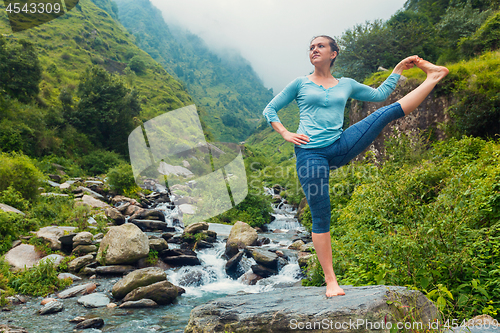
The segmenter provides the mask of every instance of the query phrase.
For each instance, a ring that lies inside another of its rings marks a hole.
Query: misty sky
[[[303,0],[150,0],[154,5],[162,11],[167,24],[180,26],[203,38],[216,52],[223,53],[227,48],[237,50],[247,59],[268,88],[273,87],[275,94],[296,77],[309,74],[313,68],[308,59],[308,46],[312,36],[324,34],[334,37],[341,36],[342,32],[358,23],[363,23],[368,20],[382,19],[386,20],[404,5],[405,0],[350,0],[346,1],[324,0],[309,1]]]

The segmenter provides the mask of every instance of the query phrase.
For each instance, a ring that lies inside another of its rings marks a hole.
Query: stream
[[[11,311],[0,312],[0,323],[24,328],[29,332],[72,332],[75,325],[68,321],[78,316],[101,317],[106,325],[100,329],[88,329],[84,332],[183,332],[189,320],[190,313],[193,308],[214,299],[239,293],[258,293],[291,286],[300,282],[302,277],[295,251],[286,249],[295,239],[306,234],[305,230],[294,217],[296,212],[293,207],[282,202],[274,205],[273,221],[267,225],[268,231],[259,234],[259,238],[266,237],[270,239],[270,243],[261,248],[282,250],[290,258],[289,263],[279,269],[279,274],[260,280],[254,285],[247,285],[238,280],[234,280],[227,275],[225,269],[226,261],[223,257],[226,239],[232,226],[220,224],[210,224],[209,229],[218,233],[218,241],[213,248],[196,250],[202,264],[197,266],[186,266],[166,270],[168,281],[185,289],[186,293],[179,296],[173,304],[154,308],[135,309],[105,308],[88,309],[77,303],[78,297],[63,299],[64,310],[58,313],[42,316],[37,314],[42,297],[29,298],[27,303],[9,307]],[[78,281],[73,285],[91,282],[98,283],[97,292],[103,292],[111,298],[111,288],[121,277],[107,277],[98,275],[96,279]],[[247,272],[255,263],[254,259],[244,257],[240,264]],[[168,222],[173,223],[168,211],[164,211]],[[149,232],[146,234],[159,236],[160,233]],[[177,248],[177,244],[169,244],[169,248]]]

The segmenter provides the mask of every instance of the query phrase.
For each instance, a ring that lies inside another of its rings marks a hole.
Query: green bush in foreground
[[[43,176],[41,172],[37,169],[30,158],[24,155],[14,153],[10,154],[4,153],[0,153],[0,192],[6,190],[11,186],[24,197],[23,198],[27,200],[34,200],[37,196],[38,187]]]
[[[120,194],[129,193],[133,192],[139,188],[136,184],[133,173],[131,165],[123,163],[111,169],[110,169],[107,175],[110,186],[112,190]]]
[[[360,185],[355,188],[349,200],[340,209],[332,205],[332,210],[338,215],[332,222],[332,247],[334,251],[334,269],[342,284],[365,285],[382,284],[407,286],[421,290],[434,300],[448,318],[471,318],[476,315],[488,314],[498,318],[500,310],[500,206],[500,142],[488,142],[481,139],[464,137],[460,140],[453,139],[435,144],[430,156],[418,162],[408,163],[403,160],[385,162],[373,177],[365,177]],[[317,277],[320,266],[316,266],[310,274]]]

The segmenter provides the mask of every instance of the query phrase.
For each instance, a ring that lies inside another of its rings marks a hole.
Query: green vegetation
[[[135,191],[138,187],[136,184],[133,174],[132,167],[126,163],[122,163],[114,168],[110,169],[107,175],[108,177],[108,182],[110,185],[112,190],[119,194],[129,194]]]
[[[13,191],[17,192],[26,200],[34,200],[37,196],[37,189],[43,176],[41,172],[37,169],[30,158],[21,154],[12,153],[12,154],[0,153],[0,192],[7,190],[11,186]]]

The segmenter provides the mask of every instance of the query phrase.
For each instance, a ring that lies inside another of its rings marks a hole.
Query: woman
[[[416,56],[411,56],[402,60],[394,69],[391,75],[376,89],[366,86],[348,78],[335,79],[330,71],[340,50],[333,38],[324,35],[313,38],[309,51],[310,62],[314,65],[314,71],[311,75],[295,79],[267,105],[263,113],[270,124],[287,141],[295,144],[296,164],[298,176],[310,207],[313,222],[312,235],[315,250],[324,272],[327,286],[326,296],[346,295],[338,284],[333,268],[330,229],[329,169],[337,168],[344,165],[370,145],[385,126],[391,121],[402,117],[413,111],[427,96],[439,81],[449,73],[447,68],[434,65]],[[363,101],[383,101],[393,92],[403,70],[412,68],[415,64],[427,74],[426,80],[418,87],[395,103],[381,108],[344,131],[342,129],[345,104],[349,97]],[[300,111],[300,121],[297,133],[291,133],[282,125],[276,113],[293,100],[297,101]]]

